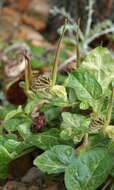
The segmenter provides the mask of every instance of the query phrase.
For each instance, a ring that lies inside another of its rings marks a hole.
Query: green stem
[[[61,35],[58,43],[56,52],[54,61],[54,65],[52,71],[52,86],[54,86],[56,82],[57,74],[57,67],[59,59],[60,51],[61,47],[61,43],[64,36],[66,24],[67,23],[67,19],[65,19],[65,22],[64,27],[62,33],[62,35]]]
[[[76,40],[77,44],[76,49],[76,58],[77,60],[76,59],[77,64],[77,68],[79,68],[80,62],[80,57],[79,44],[79,32],[80,24],[80,20],[78,20],[78,27],[77,25],[78,29],[77,27]]]
[[[108,126],[110,124],[112,112],[113,103],[114,95],[114,86],[112,86],[112,93],[109,101],[108,110],[106,118],[106,126]]]
[[[29,57],[24,53],[20,53],[22,54],[19,54],[19,56],[23,56],[25,60],[25,89],[27,93],[29,89],[31,84],[32,78],[32,67],[31,66]]]
[[[88,133],[86,133],[84,137],[83,143],[83,147],[86,148],[88,144]]]
[[[32,70],[31,66],[30,61],[27,55],[24,55],[25,59],[25,78],[26,90],[28,91],[30,87],[32,79]]]
[[[28,66],[26,62],[26,58],[25,61],[25,87],[27,92],[29,90],[29,86],[28,73]]]
[[[33,148],[30,148],[22,152],[22,153],[15,157],[15,159],[19,158],[35,150],[35,147],[31,147]]]

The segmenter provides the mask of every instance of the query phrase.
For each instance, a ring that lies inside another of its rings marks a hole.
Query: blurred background
[[[86,26],[86,22],[88,18],[89,0],[0,0],[0,39],[4,40],[8,40],[10,41],[16,39],[21,39],[30,41],[32,44],[39,45],[39,43],[43,41],[43,32],[46,32],[46,34],[49,34],[48,39],[49,40],[47,41],[52,40],[52,41],[56,39],[56,33],[58,28],[63,24],[64,18],[63,9],[76,21],[80,18],[80,24],[83,31]],[[91,0],[93,14],[92,19],[92,25],[96,24],[96,23],[108,20],[114,22],[114,1],[112,0]],[[59,9],[59,11],[54,9],[55,7]],[[44,45],[45,47],[46,43],[45,41]]]
[[[76,67],[76,50],[79,49],[80,51],[81,58],[92,49],[100,45],[108,48],[114,57],[114,0],[0,0],[0,121],[1,125],[5,114],[9,111],[15,108],[15,106],[26,104],[27,97],[20,85],[20,81],[24,81],[25,62],[19,59],[19,54],[24,53],[30,60],[33,72],[36,71],[38,76],[52,71],[57,43],[60,36],[66,16],[68,20],[66,27],[67,31],[61,45],[62,47],[58,64],[58,84],[62,84],[69,71],[73,71]],[[33,168],[32,161],[36,155],[36,151],[32,153],[34,154],[25,156],[22,160],[17,160],[10,168],[8,181],[0,180],[0,190],[37,190],[41,190],[41,182],[43,186],[44,181],[40,177],[42,178],[42,173]],[[45,183],[47,187],[44,186],[43,190],[65,190],[64,186],[62,186],[57,182],[51,182],[47,179]],[[23,178],[28,183],[32,179],[31,183],[26,188],[23,182]],[[18,179],[21,181],[15,182],[11,179]],[[76,39],[78,34],[79,40]],[[34,181],[37,185],[34,186]],[[20,162],[22,163],[20,168]]]

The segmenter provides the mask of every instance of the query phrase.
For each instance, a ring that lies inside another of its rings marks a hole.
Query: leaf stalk
[[[59,40],[58,43],[56,52],[54,61],[54,65],[52,71],[52,86],[54,86],[56,82],[57,74],[57,68],[60,54],[61,47],[61,43],[63,39],[64,35],[67,22],[67,18],[66,17],[64,27],[63,28],[62,35],[61,35]]]
[[[108,126],[110,124],[112,112],[113,105],[114,95],[114,86],[112,86],[112,93],[109,101],[107,114],[106,119],[106,126]]]

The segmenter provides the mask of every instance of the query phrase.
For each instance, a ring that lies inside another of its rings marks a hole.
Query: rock
[[[33,45],[46,48],[52,47],[52,45],[48,42],[46,40],[38,31],[36,31],[30,27],[25,25],[21,25],[23,26],[20,26],[19,33],[18,31],[17,38],[23,39],[28,41]]]
[[[21,20],[18,13],[16,13],[16,11],[9,7],[10,8],[5,7],[5,9],[4,7],[0,13],[0,38],[3,40],[9,39],[10,37],[10,41],[13,37],[13,40],[18,30],[18,26],[20,26]]]
[[[28,186],[22,183],[17,182],[17,185],[15,190],[28,190]]]
[[[57,182],[47,181],[46,180],[45,185],[43,189],[46,190],[58,190],[58,183]]]
[[[13,26],[15,27],[19,27],[17,26],[21,23],[20,14],[18,13],[13,9],[11,8],[13,7],[8,6],[10,7],[4,7],[2,10],[2,19],[3,17],[6,21],[7,22]]]
[[[21,182],[29,184],[31,184],[35,182],[35,180],[40,179],[42,178],[43,174],[41,171],[34,167],[32,167],[24,176],[21,180]]]
[[[38,32],[34,31],[31,27],[24,25],[23,25],[20,27],[19,38],[22,38],[28,40],[30,43],[33,39],[34,40],[41,42],[45,40],[44,39],[42,35]]]
[[[38,186],[34,185],[32,185],[27,189],[30,190],[40,190]]]
[[[14,181],[11,181],[7,182],[5,186],[4,186],[2,190],[28,190],[28,186],[25,184],[18,182]]]
[[[28,14],[23,14],[21,17],[22,20],[24,24],[30,25],[32,27],[39,31],[44,31],[46,27],[46,23],[40,19],[36,18],[32,16],[26,15]]]
[[[28,12],[38,15],[42,16],[43,19],[47,20],[49,12],[49,6],[50,8],[49,3],[49,1],[47,0],[32,0],[30,4],[29,3]]]
[[[16,190],[16,182],[14,181],[8,181],[3,188],[3,190]]]
[[[32,1],[30,0],[15,0],[13,4],[11,5],[15,7],[13,8],[15,8],[20,11],[26,11],[27,7],[28,9],[29,3]]]

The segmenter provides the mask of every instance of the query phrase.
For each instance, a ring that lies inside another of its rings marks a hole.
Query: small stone
[[[39,190],[39,187],[35,185],[31,185],[33,186],[30,186],[28,190]]]
[[[31,45],[36,45],[36,46],[48,48],[52,47],[52,45],[48,42],[46,40],[39,32],[34,30],[34,29],[29,26],[25,25],[21,25],[19,31],[17,35],[17,38],[22,39],[29,41],[29,43],[33,44]]]
[[[16,190],[16,185],[17,185],[15,181],[8,181],[3,188],[3,190]]]
[[[43,174],[41,171],[34,167],[32,167],[24,176],[24,177],[20,180],[24,183],[30,184],[36,182],[34,181],[38,179],[36,178],[42,178]]]
[[[21,183],[17,184],[17,186],[15,190],[28,190],[28,188],[25,184]]]
[[[29,5],[28,10],[29,13],[33,13],[37,15],[40,15],[43,19],[47,20],[49,12],[50,4],[48,1],[49,0],[42,0],[44,1],[40,0],[32,0]]]
[[[27,190],[28,188],[27,189],[27,185],[24,184],[19,182],[13,181],[8,181],[5,186],[4,186],[2,190]]]
[[[44,31],[46,27],[46,23],[43,21],[42,21],[39,19],[32,16],[26,15],[28,14],[23,14],[21,17],[21,18],[24,24],[25,23],[27,25],[28,25],[34,28],[39,31]]]

